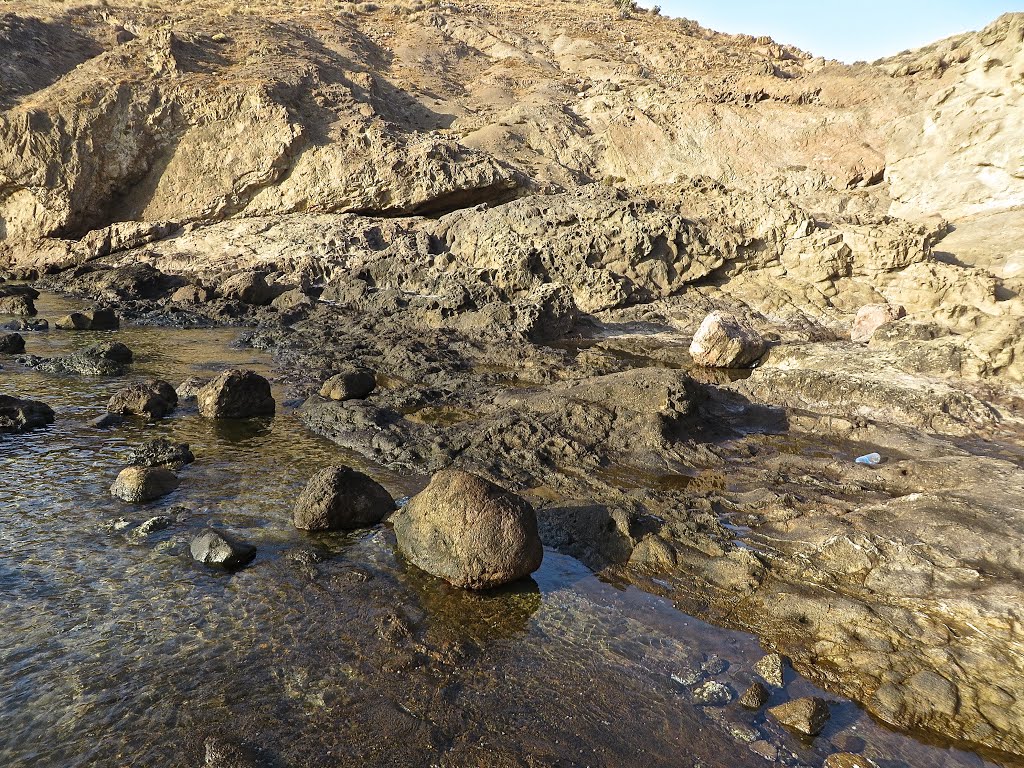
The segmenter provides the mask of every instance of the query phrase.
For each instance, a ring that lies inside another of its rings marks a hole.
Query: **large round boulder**
[[[126,415],[136,415],[151,418],[161,418],[173,412],[177,406],[178,398],[174,387],[166,381],[154,380],[149,382],[132,384],[118,391],[111,397],[107,407],[108,412]]]
[[[205,417],[216,419],[237,419],[273,415],[276,407],[269,382],[254,371],[235,369],[221,374],[199,390],[197,397],[200,414]]]
[[[121,471],[110,489],[112,495],[127,502],[136,503],[143,503],[157,499],[174,491],[179,486],[179,480],[173,472],[164,468],[154,467],[131,466]]]
[[[345,466],[333,466],[320,471],[311,478],[297,500],[292,514],[296,528],[313,531],[348,530],[375,525],[396,507],[391,495],[380,485],[365,474]]]
[[[436,473],[426,488],[414,497],[393,519],[398,545],[405,556],[418,567],[459,587],[477,589],[496,587],[526,577],[540,567],[543,551],[537,528],[536,513],[527,501],[478,476],[464,471],[451,469]]]
[[[727,312],[716,311],[707,315],[699,327],[692,341],[689,352],[695,363],[700,366],[716,368],[747,368],[764,355],[766,348],[765,342],[759,333],[737,317]]]

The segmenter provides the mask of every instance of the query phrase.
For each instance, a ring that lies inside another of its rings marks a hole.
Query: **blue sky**
[[[689,18],[718,31],[772,36],[778,42],[792,44],[816,54],[845,61],[871,60],[923,45],[957,33],[982,28],[1003,13],[1010,11],[1024,11],[1024,0],[856,0],[776,0],[770,3],[763,0],[640,0],[645,7],[659,3],[664,14]]]

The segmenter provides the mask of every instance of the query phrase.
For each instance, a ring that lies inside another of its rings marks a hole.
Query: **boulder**
[[[320,391],[321,396],[332,400],[341,401],[353,399],[362,399],[368,396],[376,386],[376,379],[373,372],[365,369],[353,368],[342,372],[333,376],[324,382]]]
[[[54,411],[48,406],[41,402],[21,399],[5,395],[0,395],[0,433],[11,433],[24,432],[53,423],[55,419]]]
[[[33,359],[32,364],[40,370],[52,373],[74,373],[82,375],[124,375],[133,358],[132,350],[118,342],[93,345],[73,354],[64,357],[45,360]]]
[[[175,443],[163,438],[157,438],[133,449],[128,452],[125,459],[129,465],[136,466],[156,467],[160,466],[175,469],[196,460],[187,443]]]
[[[774,653],[770,653],[761,658],[755,665],[754,669],[768,684],[776,688],[784,688],[784,677],[785,659],[780,654]]]
[[[0,296],[0,315],[36,316],[37,312],[32,298],[26,295],[18,294],[13,295]]]
[[[744,322],[730,313],[716,311],[709,314],[700,325],[690,345],[689,352],[695,364],[706,367],[721,368],[739,368],[748,367],[765,354],[766,343],[759,333]]]
[[[320,471],[311,478],[297,500],[294,508],[293,517],[296,528],[313,531],[346,530],[375,525],[395,508],[394,500],[384,488],[365,474],[344,466],[333,466]]]
[[[883,326],[906,316],[906,311],[903,306],[885,303],[883,304],[870,304],[861,307],[856,314],[851,331],[851,340],[855,342],[868,342],[876,330]]]
[[[274,415],[276,407],[269,382],[254,371],[237,369],[224,372],[199,390],[197,397],[200,414],[206,418],[223,419],[247,418]]]
[[[754,710],[758,710],[766,704],[770,698],[770,694],[766,687],[759,682],[754,682],[748,687],[739,700],[739,704],[746,709]]]
[[[216,529],[210,529],[194,538],[190,545],[190,552],[193,559],[204,564],[218,566],[228,570],[237,570],[249,564],[255,557],[257,550],[255,546],[239,541]]]
[[[0,324],[0,329],[12,331],[43,331],[48,330],[49,324],[47,320],[43,319],[20,318]]]
[[[213,297],[212,292],[205,288],[200,286],[190,284],[177,289],[170,297],[172,302],[183,304],[200,304],[210,301]]]
[[[111,494],[127,502],[136,503],[148,502],[166,495],[174,491],[179,486],[179,481],[176,475],[167,469],[161,468],[132,466],[122,470],[111,487]]]
[[[279,311],[287,311],[302,307],[310,307],[314,305],[314,301],[300,289],[294,288],[283,293],[276,297],[270,304]]]
[[[25,348],[25,340],[21,335],[15,332],[0,332],[0,354],[18,354],[24,352]]]
[[[494,587],[524,578],[539,568],[543,557],[543,549],[537,530],[536,514],[530,504],[520,497],[482,478],[462,470],[450,469],[436,473],[426,488],[414,497],[393,519],[398,545],[405,556],[418,567],[459,587],[477,589]]]
[[[260,272],[244,272],[229,277],[220,287],[221,296],[248,304],[262,306],[270,304],[277,295],[277,291],[266,283],[265,275]]]
[[[120,320],[112,310],[106,309],[99,309],[86,312],[73,312],[54,322],[54,328],[62,330],[114,330],[120,327]]]
[[[109,401],[107,408],[108,412],[126,415],[145,416],[152,419],[161,418],[170,414],[176,408],[178,400],[175,390],[168,382],[157,380],[147,382],[132,384],[116,392]]]
[[[827,702],[817,697],[803,697],[771,708],[767,710],[772,717],[784,726],[806,736],[817,736],[824,728],[830,717],[830,712]]]

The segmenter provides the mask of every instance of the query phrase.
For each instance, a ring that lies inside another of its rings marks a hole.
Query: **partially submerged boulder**
[[[716,311],[709,314],[700,325],[690,345],[689,352],[695,364],[706,367],[723,368],[740,368],[749,367],[764,355],[766,348],[765,342],[759,333],[737,317],[727,312]]]
[[[0,433],[15,433],[24,432],[53,423],[55,419],[54,411],[48,406],[42,402],[17,398],[5,395],[0,395]]]
[[[144,416],[152,419],[161,418],[170,414],[177,407],[178,399],[175,389],[166,381],[153,380],[148,382],[132,384],[118,391],[111,397],[107,407],[108,412],[126,415]]]
[[[221,284],[219,291],[223,297],[236,300],[251,305],[264,306],[270,304],[279,293],[266,283],[265,274],[260,272],[243,272],[230,277]]]
[[[394,500],[384,488],[365,474],[345,466],[333,466],[320,471],[311,478],[300,495],[294,507],[293,518],[296,528],[313,531],[348,530],[375,525],[395,508]]]
[[[169,470],[159,467],[151,467],[131,466],[121,471],[110,489],[112,495],[129,503],[143,503],[157,499],[174,491],[179,486],[179,481],[176,475]]]
[[[193,559],[204,564],[222,567],[227,570],[236,570],[248,565],[255,557],[258,550],[255,546],[237,540],[225,533],[212,528],[193,539],[190,545],[190,553]]]
[[[767,710],[772,717],[784,726],[803,735],[813,737],[821,733],[830,718],[830,712],[828,704],[823,699],[816,697],[803,697],[771,708]]]
[[[114,330],[120,327],[120,321],[114,311],[109,309],[98,309],[86,312],[73,312],[54,322],[54,328],[62,330]]]
[[[26,295],[18,294],[13,295],[0,295],[0,315],[36,316],[37,312],[32,298]]]
[[[868,342],[876,330],[887,324],[900,319],[906,316],[906,310],[903,306],[886,303],[881,304],[871,304],[863,306],[857,312],[851,331],[851,340],[855,342]]]
[[[128,464],[135,466],[178,468],[196,460],[187,443],[174,443],[164,438],[158,438],[147,442],[129,451],[125,458]]]
[[[436,473],[426,488],[414,497],[393,519],[398,546],[408,559],[421,569],[458,587],[480,589],[495,587],[524,578],[540,567],[544,551],[537,530],[536,513],[527,501],[479,476],[458,469],[449,469]]]
[[[238,419],[274,415],[276,407],[269,382],[254,371],[235,369],[223,373],[201,388],[197,394],[197,398],[200,414],[206,418],[221,419]]]
[[[376,379],[373,372],[363,368],[351,368],[335,375],[325,381],[320,390],[320,396],[337,401],[342,401],[354,399],[362,399],[368,396],[376,387]]]
[[[33,358],[26,362],[39,370],[51,373],[73,373],[83,375],[110,376],[122,375],[126,373],[134,355],[129,348],[120,342],[111,342],[90,346],[80,351],[64,357],[48,359]]]
[[[19,354],[25,351],[25,340],[19,333],[13,332],[0,332],[0,354]]]

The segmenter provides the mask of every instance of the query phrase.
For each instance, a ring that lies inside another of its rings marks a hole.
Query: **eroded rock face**
[[[703,320],[694,337],[689,350],[694,362],[700,366],[723,368],[741,368],[749,366],[763,356],[766,346],[760,334],[738,318],[730,314],[716,311],[710,314]]]
[[[120,390],[112,396],[107,406],[107,410],[112,413],[136,415],[156,419],[166,416],[173,412],[177,406],[178,398],[173,386],[164,381],[155,380],[149,382],[133,384]]]
[[[0,433],[9,433],[24,432],[54,423],[55,413],[50,407],[41,402],[4,395],[0,395]]]
[[[196,395],[201,415],[207,418],[218,419],[239,419],[273,415],[276,407],[269,383],[265,378],[250,370],[231,370],[220,375],[201,388]]]
[[[153,467],[133,466],[125,469],[120,472],[110,490],[111,494],[124,501],[132,503],[145,503],[167,495],[174,491],[179,486],[179,481],[176,475],[169,470],[161,467]]]
[[[394,509],[394,500],[384,488],[366,475],[348,467],[338,466],[324,469],[311,478],[297,500],[294,508],[293,519],[296,528],[312,531],[349,530],[375,525]]]
[[[445,470],[435,474],[426,488],[414,497],[393,519],[396,537],[401,551],[418,567],[459,587],[477,589],[496,587],[524,578],[540,567],[543,551],[537,528],[535,512],[528,502],[482,478],[461,470]]]

